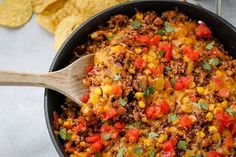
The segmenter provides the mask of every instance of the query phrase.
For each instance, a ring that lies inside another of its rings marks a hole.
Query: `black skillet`
[[[112,16],[118,14],[124,14],[130,16],[134,15],[136,13],[136,9],[140,11],[149,11],[153,10],[160,14],[164,11],[169,10],[173,10],[177,8],[181,12],[183,12],[191,18],[195,20],[200,20],[205,22],[209,26],[210,26],[216,38],[220,41],[233,57],[236,57],[236,28],[222,18],[211,12],[201,7],[187,3],[170,0],[140,0],[122,4],[111,8],[104,11],[94,16],[88,20],[77,29],[72,34],[66,41],[55,57],[50,69],[50,71],[58,70],[66,67],[73,56],[73,52],[77,45],[79,45],[85,42],[89,34],[96,30],[98,26],[104,23]],[[52,112],[56,111],[60,112],[60,106],[64,100],[64,96],[54,91],[46,89],[44,97],[45,107],[45,113],[46,121],[49,133],[52,141],[60,157],[67,157],[68,155],[64,152],[62,142],[58,137],[54,135],[52,128],[53,122]]]

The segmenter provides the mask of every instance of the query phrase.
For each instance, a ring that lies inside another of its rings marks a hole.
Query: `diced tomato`
[[[113,139],[117,138],[117,137],[119,133],[116,128],[107,124],[103,124],[100,130],[102,136],[107,133],[111,134],[110,135],[110,138]]]
[[[86,103],[88,102],[89,98],[89,94],[87,94],[89,93],[85,94],[80,98],[81,102]]]
[[[217,88],[222,88],[220,87],[224,86],[224,83],[220,77],[213,77],[213,79],[214,83]]]
[[[159,46],[160,50],[164,51],[165,53],[165,57],[167,61],[171,60],[172,56],[172,50],[173,48],[171,44],[169,43],[160,43]]]
[[[111,94],[113,94],[115,96],[121,96],[122,95],[122,91],[121,86],[117,85],[113,85],[115,86],[112,86],[111,90]]]
[[[133,143],[137,141],[139,136],[139,130],[137,129],[129,129],[126,134],[125,136],[131,144],[132,143]]]
[[[209,153],[208,151],[208,157],[220,157],[221,156],[220,153],[214,151],[210,151]]]
[[[157,67],[159,68],[151,67],[153,68],[150,68],[151,73],[156,76],[158,76],[162,74],[165,68],[165,65],[161,64]]]
[[[59,130],[58,116],[59,115],[55,112],[57,111],[53,111],[53,119],[54,129]]]
[[[105,116],[104,120],[107,120],[113,118],[117,115],[117,112],[115,108],[111,107],[105,114]]]
[[[160,36],[158,35],[156,35],[150,40],[151,44],[156,45],[157,45],[160,40]]]
[[[115,128],[120,131],[125,127],[125,123],[121,121],[115,123]]]
[[[177,139],[174,137],[169,140],[172,142],[172,143],[174,147],[177,143]]]
[[[147,35],[140,35],[137,34],[133,36],[135,37],[133,38],[137,39],[135,40],[141,44],[148,44],[148,45],[152,42],[149,40],[151,40],[149,36]]]
[[[79,133],[77,132],[84,131],[87,129],[87,125],[85,120],[83,116],[79,116],[77,125],[72,128],[74,134],[78,134]]]
[[[234,141],[232,136],[230,135],[229,135],[225,137],[224,142],[227,147],[232,148],[233,148],[233,145]]]
[[[184,88],[184,86],[181,80],[176,80],[178,81],[175,81],[174,85],[174,89],[177,90],[183,90]]]
[[[85,71],[87,74],[93,70],[94,66],[92,65],[88,65],[85,69]]]
[[[231,124],[232,124],[233,120],[231,116],[224,112],[220,112],[216,113],[216,118],[223,126],[228,128]]]
[[[101,139],[100,135],[96,134],[95,134],[93,135],[92,135],[88,137],[86,137],[86,141],[90,143],[93,143],[99,141]]]
[[[176,155],[175,150],[171,150],[173,151],[163,151],[161,155],[161,157],[175,157]]]
[[[156,117],[156,107],[154,106],[148,106],[147,108],[146,106],[145,113],[147,118],[155,119]]]
[[[236,122],[231,126],[231,130],[230,128],[232,135],[235,135],[236,133]]]
[[[165,114],[169,112],[170,108],[170,107],[167,101],[165,100],[164,100],[160,102],[159,105],[162,113]]]
[[[170,151],[174,149],[174,146],[171,140],[168,141],[162,144],[162,150],[165,151]]]
[[[186,127],[187,128],[191,127],[192,123],[192,121],[189,117],[188,115],[185,115],[180,118],[180,123],[182,127]]]
[[[144,47],[142,50],[142,52],[146,53],[150,50],[146,47]]]
[[[135,63],[136,68],[141,69],[145,67],[146,65],[145,61],[140,57],[140,56],[136,58]]]
[[[230,92],[228,88],[222,88],[224,89],[220,89],[219,94],[221,97],[225,98],[229,97],[229,92]]]
[[[192,79],[191,77],[187,76],[183,77],[185,76],[181,77],[180,79],[182,83],[184,88],[188,88],[190,83],[191,83]]]
[[[199,58],[200,54],[200,52],[196,50],[189,48],[190,47],[185,47],[184,49],[183,47],[183,52],[187,57],[193,61],[195,61]]]
[[[166,89],[171,88],[171,84],[169,78],[165,78],[165,82],[164,87]]]
[[[199,25],[198,26],[195,30],[195,35],[199,38],[208,38],[212,37],[212,33],[210,29],[206,26],[207,25],[203,23]]]
[[[102,144],[103,146],[102,141],[101,139],[98,141],[94,142],[91,146],[93,151],[96,152],[100,152],[102,148]]]

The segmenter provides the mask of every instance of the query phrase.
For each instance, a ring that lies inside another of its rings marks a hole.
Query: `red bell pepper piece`
[[[150,40],[151,44],[156,45],[159,43],[161,37],[158,35],[156,35]]]
[[[222,88],[224,89],[220,89],[219,94],[221,97],[225,98],[229,97],[229,94],[230,92],[228,88]]]
[[[111,107],[105,114],[105,116],[104,120],[107,120],[113,118],[117,115],[117,112],[115,108]]]
[[[171,60],[172,56],[172,50],[173,48],[171,44],[169,43],[160,43],[159,46],[160,50],[165,52],[165,57],[167,61]]]
[[[195,61],[199,58],[200,54],[201,53],[197,50],[192,49],[188,47],[184,47],[186,48],[182,48],[184,49],[182,50],[185,55],[190,59],[193,61]]]
[[[208,157],[220,157],[221,156],[220,153],[214,151],[210,151],[209,153],[208,151]]]
[[[164,100],[159,103],[159,104],[161,111],[161,113],[165,114],[169,112],[170,108],[170,107],[167,101]]]
[[[89,98],[89,94],[87,94],[89,93],[85,94],[80,98],[81,102],[86,103],[88,102]]]
[[[212,37],[212,33],[210,29],[206,26],[207,25],[203,23],[199,25],[198,26],[195,30],[195,35],[199,38],[211,38]]]
[[[94,66],[92,65],[87,65],[89,66],[85,67],[85,71],[87,74],[93,70]]]
[[[92,135],[88,137],[86,137],[86,141],[90,143],[93,143],[99,141],[101,139],[100,135],[96,134],[95,134],[93,135]]]
[[[122,95],[122,91],[121,86],[117,85],[113,85],[115,86],[112,86],[111,90],[111,94],[115,95],[116,96],[121,96]]]
[[[141,69],[145,67],[146,65],[145,61],[139,56],[140,57],[136,58],[135,63],[134,63],[136,68]]]
[[[93,151],[96,152],[100,152],[102,148],[103,144],[102,145],[102,140],[101,139],[98,141],[94,142],[91,146]]]
[[[126,134],[125,136],[131,144],[132,143],[133,143],[137,141],[139,136],[139,130],[137,129],[129,129]]]
[[[191,127],[192,123],[192,121],[189,117],[188,115],[185,115],[180,118],[180,123],[182,127],[186,127],[187,128]]]

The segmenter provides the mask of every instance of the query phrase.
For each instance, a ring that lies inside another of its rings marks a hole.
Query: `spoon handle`
[[[0,71],[0,86],[32,86],[43,87],[47,88],[54,89],[53,83],[54,85],[58,79],[55,74],[54,76],[53,73],[43,74],[25,73],[14,72],[6,71]]]

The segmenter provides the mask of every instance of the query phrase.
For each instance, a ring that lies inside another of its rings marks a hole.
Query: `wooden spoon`
[[[59,92],[66,96],[78,104],[81,104],[80,97],[82,97],[85,92],[89,90],[84,86],[82,82],[84,77],[85,78],[87,74],[85,72],[85,67],[94,63],[94,54],[90,54],[92,55],[87,55],[78,59],[68,66],[60,70],[43,74],[25,73],[14,72],[4,71],[0,71],[0,86],[32,86],[43,87],[51,89]]]

